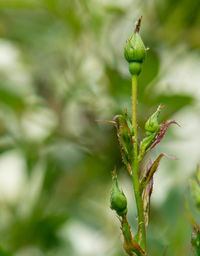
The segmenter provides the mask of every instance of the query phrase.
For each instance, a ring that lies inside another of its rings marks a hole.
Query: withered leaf
[[[165,134],[169,126],[169,125],[174,124],[180,125],[174,120],[168,120],[160,124],[160,126],[157,134],[154,141],[153,142],[149,148],[149,152],[151,150],[161,141]]]

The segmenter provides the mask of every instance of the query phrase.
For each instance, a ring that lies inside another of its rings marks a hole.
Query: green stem
[[[140,191],[139,175],[139,171],[138,152],[138,147],[137,128],[137,90],[138,76],[133,74],[132,79],[132,124],[134,131],[134,139],[135,137],[134,144],[134,159],[132,167],[133,171],[132,175],[134,190],[135,197],[136,201],[138,217],[138,225],[140,226],[141,230],[142,239],[141,242],[141,246],[144,251],[146,251],[146,232],[144,220],[144,212],[143,208],[142,195]]]

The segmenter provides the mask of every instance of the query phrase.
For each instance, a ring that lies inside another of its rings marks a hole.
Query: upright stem
[[[140,192],[139,181],[139,172],[138,153],[138,147],[137,128],[137,90],[138,76],[133,74],[132,79],[132,124],[134,131],[134,160],[132,166],[133,171],[132,175],[134,190],[135,197],[136,201],[138,217],[138,224],[141,231],[142,238],[141,242],[141,246],[144,251],[146,251],[146,232],[144,220],[144,214],[143,207],[142,196]]]
[[[134,131],[135,142],[134,145],[134,160],[136,160],[135,157],[136,159],[138,154],[137,143],[137,87],[138,79],[137,75],[133,75],[132,78],[132,124]]]

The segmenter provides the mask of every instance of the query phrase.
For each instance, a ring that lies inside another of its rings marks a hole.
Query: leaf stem
[[[135,197],[136,201],[138,217],[138,229],[140,225],[141,231],[141,237],[142,235],[141,242],[141,246],[144,251],[146,251],[146,230],[144,220],[144,212],[142,199],[142,195],[140,190],[139,175],[139,170],[138,151],[138,147],[137,128],[137,92],[138,76],[133,74],[132,79],[132,124],[134,131],[134,139],[135,137],[134,144],[134,160],[132,166],[132,171],[133,169],[132,175],[134,190]]]

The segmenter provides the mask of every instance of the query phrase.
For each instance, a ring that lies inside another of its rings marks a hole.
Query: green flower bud
[[[125,49],[125,57],[128,62],[138,62],[142,63],[144,61],[146,54],[146,49],[140,36],[138,32],[134,32],[129,40],[127,41]]]
[[[125,216],[123,215],[127,214],[127,200],[123,192],[121,191],[120,190],[118,186],[117,176],[116,173],[113,173],[113,182],[112,186],[111,197],[110,201],[111,205],[110,204],[111,209],[115,210],[119,216]]]
[[[157,109],[155,113],[153,114],[152,115],[147,121],[145,124],[145,128],[146,134],[147,136],[151,135],[151,134],[156,132],[159,127],[158,118],[160,112],[163,106],[161,104]]]
[[[125,48],[124,54],[126,59],[129,63],[129,70],[132,75],[139,75],[141,71],[142,67],[142,62],[144,61],[146,54],[146,49],[141,38],[139,34],[140,25],[142,17],[141,17],[138,22],[136,26],[136,28],[134,32],[130,38],[127,42]]]

